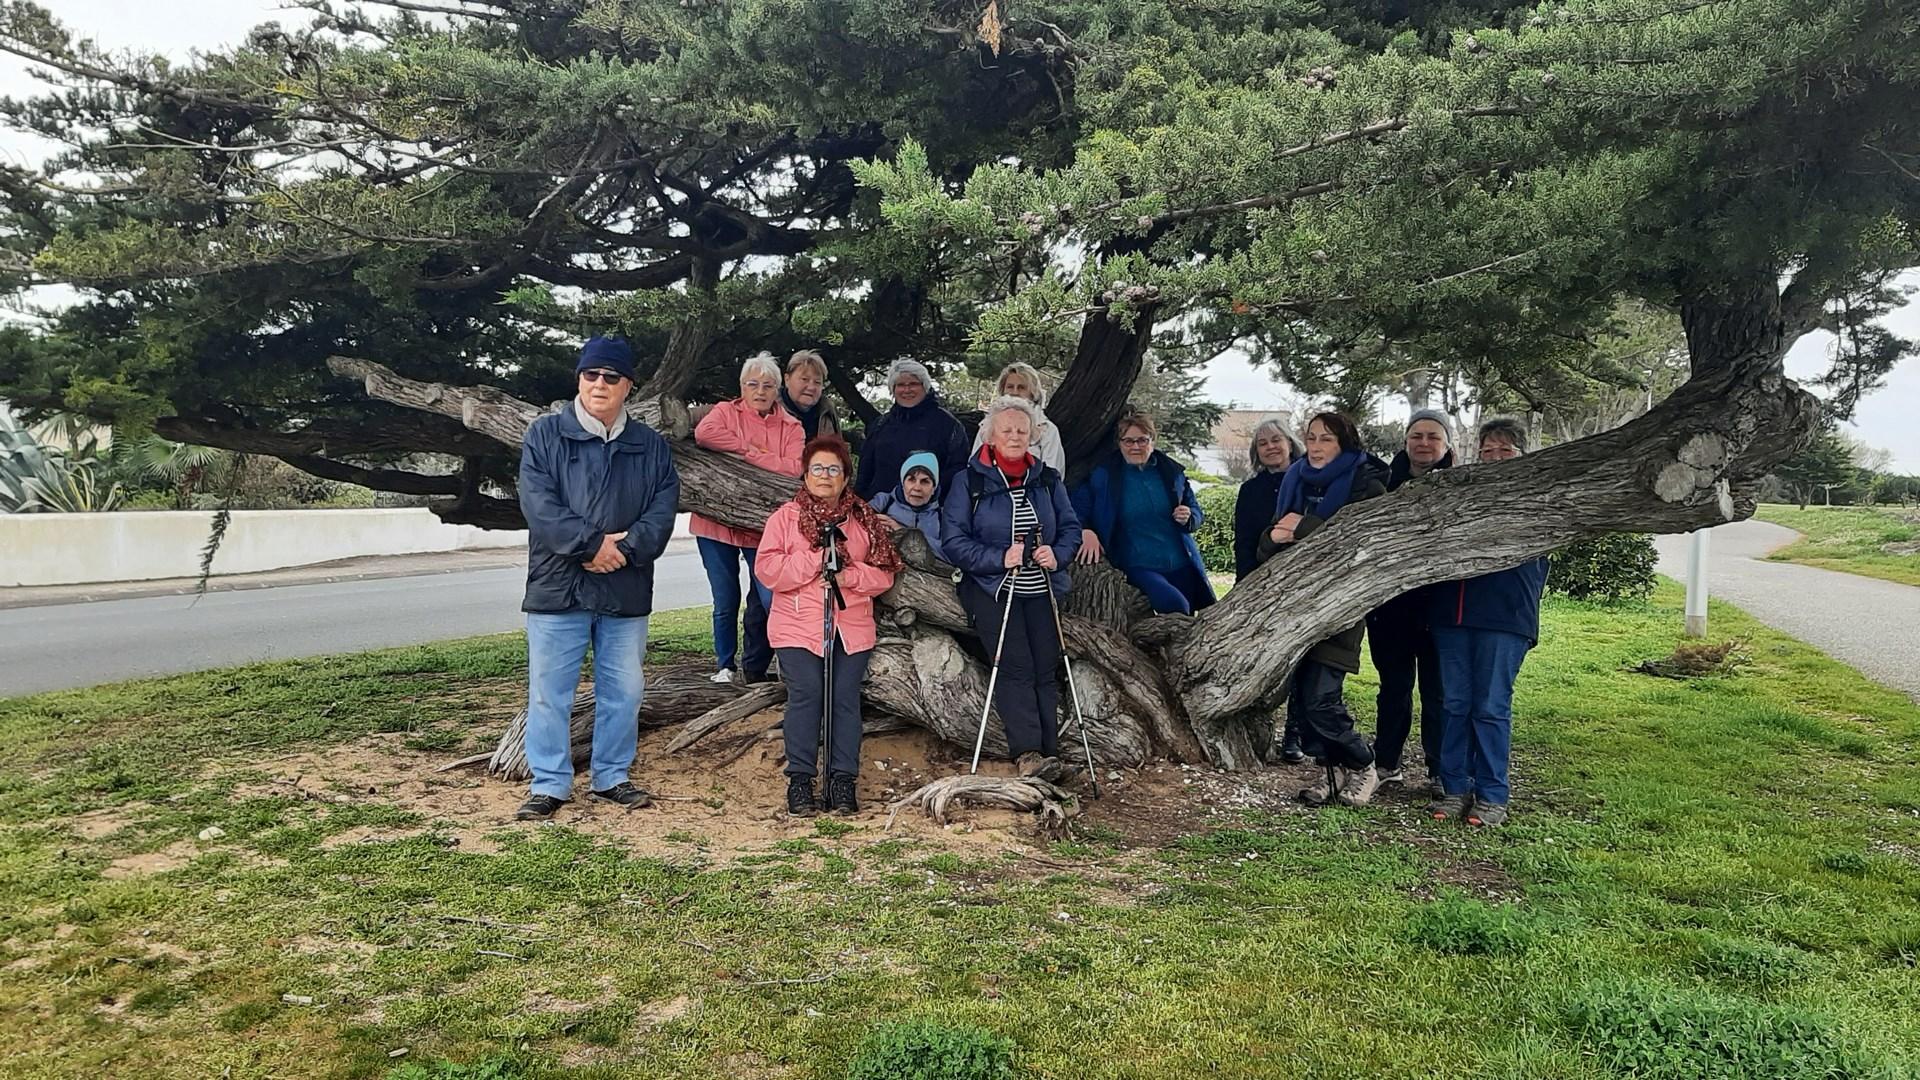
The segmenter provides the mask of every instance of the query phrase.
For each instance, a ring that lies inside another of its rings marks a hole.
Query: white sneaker
[[[729,669],[721,669],[711,676],[710,681],[720,684],[731,684],[734,680],[733,672]]]

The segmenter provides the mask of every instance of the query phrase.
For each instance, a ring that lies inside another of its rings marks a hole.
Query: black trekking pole
[[[830,779],[834,682],[835,614],[836,605],[844,608],[844,599],[837,582],[837,574],[840,568],[836,543],[843,535],[835,525],[830,523],[822,526],[823,636],[822,657],[823,661],[822,708],[820,723],[820,757],[816,770],[822,781],[823,791]]]
[[[969,774],[977,774],[978,764],[982,752],[989,714],[992,708],[994,690],[996,686],[1014,596],[1013,579],[1019,568],[1032,564],[1034,557],[1034,543],[1037,539],[1038,528],[1033,528],[1023,541],[1024,549],[1019,567],[1007,571],[1000,586],[1008,593],[1002,621],[991,665],[990,676]]]
[[[1091,754],[1086,721],[1080,700],[1064,633],[1064,627],[1056,595],[1049,578],[1047,591],[1057,632],[1061,657],[1065,666],[1076,722],[1079,728],[1080,738],[1092,788],[1092,797],[1097,800],[1100,796],[1096,769]]]

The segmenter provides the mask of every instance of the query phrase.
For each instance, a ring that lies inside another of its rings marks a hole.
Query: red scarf
[[[813,549],[819,549],[826,525],[839,526],[850,518],[861,526],[869,538],[869,551],[865,562],[889,573],[898,573],[904,566],[903,560],[894,546],[888,530],[879,523],[877,514],[868,503],[858,497],[848,487],[832,504],[815,496],[805,488],[804,481],[793,500],[798,509],[799,527]],[[842,565],[848,565],[851,560],[845,541],[836,541]]]
[[[999,469],[1004,475],[1011,486],[1019,486],[1028,472],[1030,465],[1034,460],[1030,454],[1022,456],[1017,462],[1003,459],[991,446],[982,446],[981,461],[985,464]]]

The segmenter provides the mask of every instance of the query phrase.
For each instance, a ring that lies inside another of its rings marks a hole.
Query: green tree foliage
[[[1650,597],[1655,586],[1656,550],[1650,535],[1630,533],[1613,533],[1582,540],[1553,552],[1547,585],[1549,590],[1577,599],[1608,603],[1641,602]]]
[[[1772,473],[1794,496],[1802,508],[1820,496],[1830,486],[1837,487],[1852,482],[1856,476],[1852,448],[1830,424],[1798,453],[1779,464]]]

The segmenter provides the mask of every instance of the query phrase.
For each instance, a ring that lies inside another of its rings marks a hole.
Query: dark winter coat
[[[940,545],[946,561],[968,574],[973,583],[989,594],[997,593],[1008,571],[1004,564],[1005,553],[1012,544],[1013,501],[1010,488],[998,469],[976,457],[969,459],[948,490],[941,506]],[[1056,594],[1064,595],[1071,585],[1067,568],[1082,544],[1082,525],[1059,473],[1035,459],[1021,481],[1041,527],[1041,542],[1052,547],[1058,568],[1049,575]],[[972,494],[976,485],[981,495],[976,506]]]
[[[1233,535],[1236,581],[1247,576],[1260,562],[1259,547],[1260,537],[1272,526],[1277,498],[1284,471],[1261,470],[1241,484],[1236,497]]]
[[[1307,658],[1351,674],[1360,671],[1360,657],[1366,624],[1363,620],[1314,646],[1307,654]],[[1387,493],[1386,482],[1389,472],[1388,464],[1369,454],[1358,466],[1347,505],[1382,496]],[[1286,545],[1274,543],[1271,537],[1271,526],[1279,517],[1270,512],[1268,526],[1259,533],[1258,556],[1263,563]],[[1328,522],[1315,514],[1304,514],[1295,531],[1296,541],[1303,540]]]
[[[925,399],[910,409],[895,405],[877,420],[867,434],[861,450],[854,488],[859,496],[870,501],[873,496],[889,489],[898,481],[902,465],[910,454],[924,450],[932,453],[940,460],[942,484],[949,488],[966,468],[969,451],[969,436],[959,420],[942,407],[937,394],[929,391]]]
[[[839,421],[829,399],[824,393],[811,408],[803,408],[797,404],[783,385],[780,391],[779,400],[784,410],[801,422],[806,440],[810,441],[821,433],[840,434]]]
[[[1131,468],[1117,450],[1098,464],[1072,494],[1074,506],[1083,527],[1092,530],[1110,554],[1124,550],[1119,534],[1128,526],[1123,497],[1125,482],[1123,470]],[[1170,506],[1186,505],[1192,513],[1185,526],[1173,523],[1180,539],[1183,557],[1206,583],[1207,574],[1194,534],[1202,524],[1203,516],[1194,491],[1181,464],[1156,449],[1146,465],[1156,470],[1167,492]],[[1114,558],[1115,566],[1123,571],[1130,569]],[[1209,583],[1207,593],[1210,602],[1214,597]]]
[[[1370,613],[1367,620],[1371,631],[1377,635],[1383,633],[1419,633],[1425,630],[1428,603],[1427,588],[1418,588],[1402,594],[1387,601]],[[1410,459],[1403,449],[1395,454],[1389,467],[1387,489],[1393,492],[1412,479]],[[1430,468],[1428,473],[1452,467],[1456,462],[1450,448],[1443,457]]]
[[[533,422],[524,439],[519,476],[519,502],[529,529],[528,575],[523,611],[547,613],[582,611],[625,617],[650,615],[653,596],[654,565],[672,536],[679,495],[679,479],[667,443],[655,430],[632,418],[610,443],[584,430],[570,404]],[[602,574],[585,570],[607,533],[625,533],[617,545],[628,561],[622,568]]]
[[[1542,556],[1509,569],[1473,578],[1434,585],[1428,591],[1428,622],[1432,628],[1461,628],[1502,631],[1519,635],[1533,645],[1538,643],[1540,602],[1548,574],[1548,559]]]

